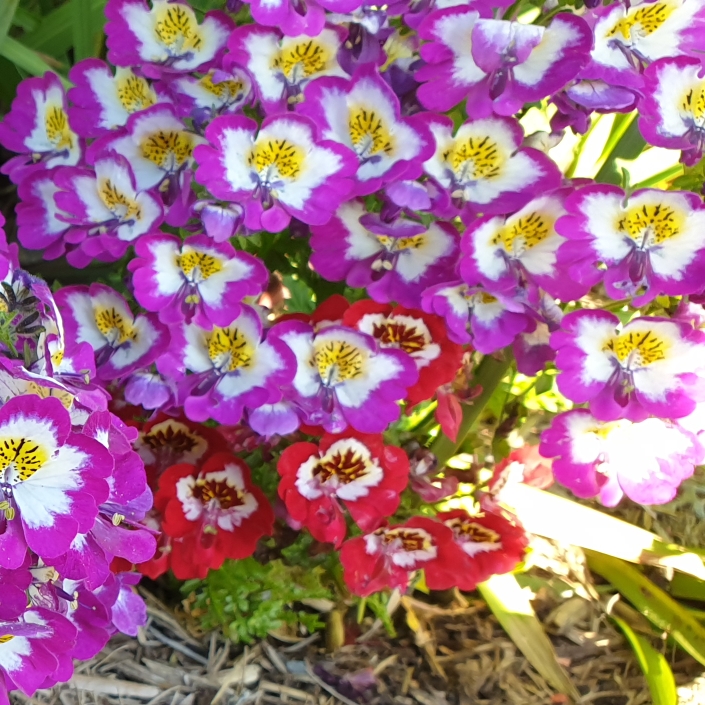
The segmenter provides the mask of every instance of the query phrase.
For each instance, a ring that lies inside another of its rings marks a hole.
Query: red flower
[[[202,462],[215,453],[228,450],[228,446],[225,440],[217,430],[182,418],[173,418],[161,413],[156,418],[143,425],[134,447],[144,462],[151,488],[156,489],[159,477],[167,468],[180,463],[194,464]]]
[[[477,516],[471,516],[464,508],[438,514],[438,519],[452,530],[455,543],[461,550],[461,558],[456,567],[456,584],[462,591],[473,591],[478,584],[485,581],[493,575],[511,572],[523,558],[528,542],[527,536],[519,523],[511,515],[485,507],[485,511]]]
[[[382,348],[394,348],[402,350],[411,356],[416,364],[419,374],[418,382],[408,390],[407,395],[410,407],[433,397],[439,387],[453,380],[462,364],[463,347],[448,340],[445,323],[440,317],[417,310],[365,300],[351,305],[342,317],[344,323],[374,337]]]
[[[415,517],[400,525],[382,528],[370,534],[348,540],[341,549],[340,557],[344,570],[345,582],[353,593],[362,596],[367,596],[384,589],[395,589],[406,590],[412,573],[417,570],[424,570],[426,583],[430,589],[439,590],[448,589],[456,585],[458,564],[462,559],[461,553],[453,538],[453,532],[441,522],[425,517]]]
[[[409,472],[409,461],[404,451],[397,447],[384,445],[382,435],[361,434],[351,430],[341,434],[325,434],[318,445],[311,443],[295,443],[284,450],[278,464],[278,470],[282,478],[278,491],[294,521],[306,526],[316,540],[334,543],[338,548],[346,534],[347,528],[341,502],[345,505],[354,520],[365,531],[372,531],[381,525],[385,519],[396,511],[400,501],[399,495],[407,485]]]
[[[155,498],[155,505],[163,514],[162,530],[172,539],[170,563],[175,576],[180,579],[204,577],[209,569],[218,569],[226,558],[239,559],[252,555],[258,542],[263,536],[271,534],[274,520],[274,513],[262,491],[251,483],[249,468],[244,462],[226,453],[218,453],[210,458],[200,469],[190,464],[181,464],[170,467],[160,478],[158,491]]]
[[[526,445],[512,451],[507,458],[496,465],[488,486],[491,501],[500,502],[502,491],[507,484],[523,483],[542,489],[550,487],[554,481],[552,469],[552,459],[547,459],[540,455],[538,446]]]

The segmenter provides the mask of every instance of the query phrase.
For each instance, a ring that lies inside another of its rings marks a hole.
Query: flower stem
[[[436,456],[439,469],[445,466],[449,459],[455,455],[474,425],[483,410],[493,395],[496,388],[503,378],[514,360],[510,350],[504,350],[501,360],[486,354],[476,369],[473,381],[482,387],[481,393],[469,404],[463,405],[463,414],[456,441],[453,441],[441,433],[430,447],[431,452]]]

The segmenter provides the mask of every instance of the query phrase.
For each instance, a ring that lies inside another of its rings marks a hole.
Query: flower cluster
[[[532,378],[553,364],[567,408],[541,437],[540,453],[553,460],[555,478],[579,495],[614,505],[624,495],[642,503],[668,502],[705,456],[705,310],[705,206],[698,192],[599,183],[562,174],[550,152],[569,132],[586,133],[593,114],[639,111],[636,125],[650,146],[680,150],[685,165],[698,164],[705,148],[704,0],[562,3],[560,12],[502,0],[459,3],[405,0],[378,6],[355,0],[251,0],[199,14],[183,0],[107,0],[107,60],[85,59],[71,68],[68,91],[54,73],[24,80],[0,128],[0,145],[15,154],[2,168],[18,189],[17,237],[21,245],[83,270],[94,262],[115,263],[121,290],[86,278],[56,291],[17,267],[15,249],[0,241],[0,591],[9,598],[0,605],[0,703],[16,686],[28,694],[68,675],[70,657],[94,654],[115,628],[132,634],[141,616],[131,565],[153,578],[170,569],[179,579],[203,577],[226,560],[245,558],[283,522],[339,549],[348,587],[359,595],[408,586],[420,570],[429,589],[472,588],[495,573],[511,571],[522,558],[527,537],[496,491],[474,479],[476,497],[462,509],[438,506],[460,483],[426,447],[441,432],[460,445],[468,402],[491,391],[471,386],[472,369],[483,355],[515,359],[517,372]],[[524,134],[529,103],[550,115],[551,133]],[[283,285],[303,291],[307,306],[282,306]],[[266,496],[254,480],[277,467],[277,487]]]

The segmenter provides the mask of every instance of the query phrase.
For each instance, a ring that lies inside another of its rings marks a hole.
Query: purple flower
[[[248,118],[237,116],[224,116],[214,119],[205,131],[210,144],[197,147],[195,153],[199,166],[196,177],[217,198],[239,202],[245,206],[245,225],[250,229],[278,232],[286,228],[293,216],[307,224],[325,223],[350,191],[349,177],[353,175],[356,167],[354,156],[344,147],[333,142],[319,139],[314,123],[301,115],[277,115],[265,119],[258,131],[257,123]]]
[[[96,354],[97,376],[103,380],[110,380],[125,376],[152,363],[165,352],[169,344],[168,332],[153,314],[139,315],[135,317],[123,297],[109,287],[101,284],[93,284],[89,287],[85,286],[66,287],[56,292],[55,297],[58,305],[64,316],[67,335],[78,342],[85,342],[91,345]]]
[[[0,621],[0,703],[9,704],[8,692],[17,688],[28,696],[32,696],[38,689],[51,687],[59,681],[68,680],[72,673],[71,653],[77,640],[77,630],[66,617],[43,608],[33,608],[26,611],[17,621]]]
[[[480,286],[471,286],[462,281],[453,281],[430,287],[423,292],[422,305],[424,311],[438,315],[445,319],[448,331],[448,337],[454,342],[461,344],[471,343],[475,349],[484,354],[493,353],[513,343],[518,335],[532,327],[533,322],[522,304],[500,295],[492,295]]]
[[[323,137],[338,142],[353,151],[359,163],[354,194],[361,195],[372,193],[386,183],[399,179],[413,179],[421,175],[423,162],[432,156],[434,148],[431,136],[423,120],[418,117],[400,117],[399,99],[382,78],[374,65],[360,67],[351,80],[340,78],[321,78],[309,84],[304,92],[305,100],[296,110],[312,117],[321,129]]]
[[[214,325],[227,326],[239,315],[241,299],[247,296],[256,296],[263,292],[269,276],[266,268],[257,257],[237,251],[227,242],[217,244],[204,235],[190,237],[183,241],[172,235],[159,234],[144,238],[137,243],[135,250],[137,258],[130,262],[136,299],[146,310],[158,312],[161,321],[168,324],[194,320],[200,327],[207,329]]]
[[[326,21],[325,11],[321,6],[312,0],[244,0],[250,4],[250,12],[256,24],[271,27],[277,27],[289,36],[298,36],[304,34],[311,37],[316,37],[322,30]]]
[[[168,209],[166,220],[169,225],[182,226],[189,219],[191,202],[193,198],[190,187],[191,171],[193,164],[192,154],[195,146],[204,140],[186,128],[184,124],[175,114],[173,106],[158,104],[128,117],[125,129],[98,139],[90,147],[87,154],[89,162],[94,163],[106,152],[116,152],[126,159],[133,171],[137,192],[158,188]]]
[[[238,204],[233,203],[223,204],[213,201],[200,201],[195,204],[193,209],[200,219],[206,235],[217,243],[226,242],[236,235],[240,229],[244,218],[244,208]],[[249,233],[245,232],[239,234],[246,235]]]
[[[379,348],[374,338],[351,328],[334,324],[317,331],[310,324],[299,321],[285,321],[274,325],[268,338],[283,341],[296,355],[296,372],[291,389],[285,392],[286,398],[292,401],[304,423],[322,426],[328,432],[339,433],[349,426],[363,433],[381,433],[388,425],[399,417],[399,401],[405,397],[407,389],[416,383],[419,374],[412,358],[401,350]]]
[[[209,68],[223,51],[233,23],[224,12],[208,12],[200,26],[193,10],[187,3],[169,0],[152,0],[151,10],[145,0],[109,0],[104,12],[108,21],[105,27],[109,61],[116,66],[140,66],[148,77],[159,77],[164,73],[185,72]]]
[[[81,158],[82,150],[81,142],[69,125],[67,102],[65,92],[59,77],[52,73],[46,73],[44,77],[30,78],[20,82],[11,110],[0,124],[0,144],[10,151],[20,154],[4,163],[1,172],[9,175],[13,183],[20,183],[29,173],[62,165],[76,165]]]
[[[157,228],[162,221],[162,203],[148,192],[137,190],[134,175],[126,158],[115,152],[106,152],[95,160],[93,169],[74,167],[62,167],[54,171],[54,182],[59,189],[53,196],[59,210],[56,217],[70,226],[63,236],[70,244],[71,250],[67,256],[69,263],[77,267],[87,266],[94,258],[104,261],[115,261],[124,255],[130,243],[139,237]],[[30,242],[35,248],[41,247],[41,242]]]
[[[102,603],[110,610],[112,625],[116,630],[134,637],[138,634],[139,627],[143,627],[147,622],[147,610],[144,601],[134,590],[134,586],[138,584],[142,577],[139,573],[120,573],[112,576],[108,582],[99,590],[97,594]]]
[[[575,77],[588,61],[592,40],[590,28],[583,19],[570,14],[558,13],[547,27],[504,20],[482,18],[477,11],[461,6],[441,10],[428,16],[418,29],[420,37],[431,42],[421,47],[421,56],[428,64],[416,72],[416,79],[424,84],[418,90],[418,99],[428,109],[446,111],[467,98],[467,114],[473,118],[485,118],[494,113],[509,116],[520,110],[525,103],[537,101],[557,91]]]
[[[602,310],[579,310],[566,315],[562,322],[562,330],[552,334],[551,345],[557,352],[556,364],[560,371],[557,380],[560,391],[575,403],[589,402],[591,412],[599,419],[609,421],[624,418],[634,421],[642,421],[651,414],[667,418],[678,418],[688,415],[703,398],[703,367],[705,363],[705,334],[680,321],[646,316],[635,318],[623,326],[615,315]]]
[[[683,57],[660,59],[648,67],[644,75],[645,82],[644,99],[641,104],[639,126],[643,136],[650,144],[671,149],[683,150],[682,159],[686,165],[692,166],[701,160],[705,146],[705,70],[700,59]]]
[[[487,216],[474,222],[463,235],[462,249],[465,254],[461,262],[461,274],[467,282],[479,281],[490,291],[506,292],[510,295],[517,288],[528,289],[535,298],[538,287],[545,289],[548,293],[565,301],[576,299],[585,294],[589,287],[566,277],[564,271],[559,270],[556,252],[560,245],[566,241],[555,229],[556,221],[566,213],[563,204],[567,192],[557,191],[536,198],[511,216]]]
[[[15,568],[7,569],[0,566],[0,590],[2,594],[2,600],[0,604],[0,622],[14,620],[18,618],[26,611],[28,603],[27,591],[32,582],[32,574],[29,569],[30,563],[29,553],[27,554],[23,563]]]
[[[703,21],[705,17],[705,7],[700,0],[676,0],[670,3],[645,1],[627,4],[615,3],[592,10],[587,17],[593,23],[594,43],[591,54],[591,61],[581,74],[582,79],[602,79],[609,84],[640,89],[643,85],[642,68],[660,58],[688,55],[696,56],[702,41]]]
[[[149,81],[128,67],[117,67],[114,74],[106,63],[98,59],[86,59],[74,65],[69,74],[74,87],[69,90],[68,95],[71,105],[68,110],[71,127],[83,138],[95,138],[124,126],[130,115],[150,107],[160,102]]]
[[[277,29],[254,25],[238,27],[231,35],[228,44],[230,52],[225,59],[246,68],[252,76],[256,85],[258,98],[267,114],[286,110],[301,100],[303,87],[318,76],[347,76],[339,65],[336,57],[344,41],[346,34],[343,28],[333,25],[324,28],[314,38],[307,35],[287,36]]]
[[[261,405],[281,400],[280,388],[290,382],[294,374],[295,362],[289,349],[276,339],[262,341],[262,323],[256,311],[248,306],[242,306],[240,314],[228,327],[215,327],[208,332],[193,324],[183,324],[172,329],[172,340],[169,355],[159,361],[158,366],[162,373],[178,381],[182,390],[183,406],[186,415],[189,419],[202,422],[210,418],[229,425],[238,424],[245,409],[255,409]],[[193,373],[186,377],[186,371]]]
[[[692,434],[670,421],[657,418],[648,418],[636,424],[625,419],[606,423],[597,419],[587,409],[575,409],[558,415],[553,421],[551,427],[542,433],[540,451],[544,457],[554,457],[552,468],[556,480],[567,487],[577,496],[583,498],[598,497],[605,506],[615,506],[625,494],[635,502],[646,505],[667,503],[675,497],[680,484],[693,474],[695,466],[702,462],[703,450]]]
[[[690,192],[669,192],[653,189],[642,189],[628,195],[616,186],[594,184],[580,190],[569,197],[564,205],[569,214],[559,219],[556,230],[569,241],[563,244],[558,253],[559,262],[568,269],[572,278],[590,287],[603,278],[608,295],[616,299],[633,296],[635,306],[641,306],[661,294],[677,296],[701,291],[705,275],[705,244],[701,235],[705,227],[705,208],[700,197]]]
[[[108,497],[108,485],[105,479],[112,472],[113,462],[109,453],[96,441],[71,431],[71,417],[58,399],[26,395],[8,400],[0,410],[0,531],[0,564],[7,568],[15,568],[22,564],[27,546],[43,558],[50,559],[67,551],[76,534],[91,530],[98,512],[97,506]]]
[[[452,271],[458,252],[458,236],[454,226],[443,222],[433,222],[427,227],[419,222],[402,218],[386,223],[376,215],[366,213],[361,203],[354,200],[344,204],[326,225],[312,227],[311,245],[313,252],[310,261],[315,270],[328,280],[335,281],[345,280],[350,287],[366,288],[370,298],[383,303],[394,301],[412,308],[419,305],[422,289],[444,280]]]
[[[516,120],[504,117],[494,117],[463,123],[453,135],[453,122],[449,117],[428,115],[427,119],[435,140],[435,153],[424,165],[424,171],[442,187],[461,211],[462,216],[468,223],[478,213],[487,214],[506,213],[518,210],[536,195],[554,190],[560,186],[561,178],[559,170],[549,157],[535,149],[521,147],[524,132]]]

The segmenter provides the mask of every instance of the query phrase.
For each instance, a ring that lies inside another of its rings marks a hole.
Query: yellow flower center
[[[314,345],[313,364],[318,371],[320,377],[327,385],[332,385],[361,377],[364,372],[364,365],[367,356],[365,352],[347,341],[335,340],[326,340],[324,341],[316,341]]]
[[[205,280],[223,269],[223,262],[216,257],[206,253],[193,250],[185,250],[181,255],[176,256],[176,264],[190,281],[196,280],[201,281]]]
[[[54,105],[47,108],[45,115],[45,127],[48,140],[52,143],[57,150],[72,149],[74,142],[74,135],[69,126],[68,117],[66,113],[61,106]]]
[[[375,111],[359,106],[350,109],[348,126],[352,144],[355,151],[360,158],[368,158],[382,152],[390,156],[394,151],[394,142],[389,130],[384,121]]]
[[[116,78],[117,92],[118,99],[123,107],[127,112],[132,113],[143,110],[157,103],[157,96],[146,79],[135,75],[129,70],[125,75]]]
[[[680,102],[681,110],[692,115],[694,119],[702,124],[705,119],[705,81],[701,81],[697,86],[689,88],[683,96]]]
[[[10,473],[10,481],[25,481],[31,478],[49,459],[49,452],[40,445],[33,441],[22,437],[6,437],[0,439],[0,474],[9,469]]]
[[[131,322],[127,322],[121,313],[114,308],[97,308],[94,314],[96,325],[101,334],[109,340],[111,345],[121,345],[137,339],[137,332]]]
[[[630,9],[625,17],[620,19],[611,30],[607,33],[607,37],[613,37],[619,33],[624,40],[630,41],[653,34],[663,25],[676,8],[674,3],[657,2],[649,3]]]
[[[175,170],[183,165],[191,156],[194,147],[192,135],[185,131],[177,130],[161,130],[145,138],[141,145],[142,155],[159,167],[166,170]]]
[[[304,154],[302,149],[284,139],[269,139],[258,143],[253,148],[248,159],[248,164],[255,169],[263,181],[272,182],[279,176],[287,178],[296,178],[301,171],[304,159]]]
[[[487,136],[482,137],[470,137],[464,140],[456,141],[443,155],[444,160],[449,163],[454,173],[459,180],[468,180],[475,181],[481,179],[491,179],[500,176],[506,157],[500,150],[499,145]]]
[[[659,204],[638,206],[631,208],[618,220],[617,229],[629,237],[640,247],[646,247],[659,244],[680,234],[683,228],[687,215],[670,206]]]
[[[189,453],[199,446],[205,446],[206,442],[202,438],[191,431],[186,425],[176,421],[170,420],[159,423],[151,428],[149,432],[141,435],[141,441],[153,451],[157,451],[165,447],[171,450],[177,455]]]
[[[272,68],[280,70],[291,82],[295,82],[298,78],[309,78],[313,75],[324,70],[332,56],[324,44],[313,39],[292,43],[282,48],[272,63]]]
[[[245,493],[233,486],[226,480],[215,479],[207,476],[197,480],[192,490],[193,496],[202,502],[202,504],[207,505],[212,502],[216,503],[221,509],[226,510],[244,504]]]
[[[652,330],[642,331],[626,332],[610,338],[603,347],[603,351],[612,353],[623,367],[643,367],[662,360],[666,359],[669,346],[666,340],[656,335]]]
[[[67,410],[69,410],[73,407],[74,396],[68,392],[60,389],[42,386],[34,382],[30,382],[27,389],[28,393],[33,394],[42,398],[46,398],[53,397],[58,399]]]
[[[221,100],[232,98],[240,94],[244,89],[244,83],[240,80],[229,79],[216,83],[213,80],[213,72],[211,71],[199,80],[201,87]]]
[[[185,54],[191,51],[198,51],[203,46],[203,37],[193,10],[187,6],[174,4],[175,5],[163,5],[157,10],[154,30],[157,37],[169,50],[173,54]]]
[[[6,643],[10,641],[15,637],[11,635],[3,635],[1,636],[0,637],[0,644],[2,644]]]
[[[427,532],[421,529],[405,528],[397,528],[395,529],[380,530],[382,533],[382,539],[385,544],[390,544],[399,541],[403,547],[403,551],[429,551],[433,546],[432,536]]]
[[[334,478],[341,484],[348,484],[361,478],[368,474],[370,470],[370,461],[352,447],[332,453],[329,451],[318,463],[313,471],[313,476],[318,478],[319,482],[323,484]]]
[[[141,209],[137,201],[128,197],[117,188],[110,179],[103,179],[99,182],[98,189],[99,197],[105,206],[119,219],[124,221],[128,220],[141,219]]]
[[[453,530],[456,536],[461,536],[475,543],[499,543],[501,539],[500,535],[496,532],[478,523],[457,517],[445,523]]]
[[[205,337],[209,356],[211,360],[218,369],[225,372],[233,372],[241,368],[247,369],[254,366],[255,348],[238,328],[222,328],[214,327],[213,331]]]
[[[64,357],[64,349],[57,349],[51,356],[52,367],[58,367],[62,364]]]
[[[395,238],[384,235],[375,235],[376,238],[381,245],[390,252],[397,251],[401,251],[409,249],[420,249],[425,243],[425,236],[422,234],[416,236],[410,237]]]
[[[545,215],[538,212],[534,212],[508,223],[498,231],[491,241],[493,245],[501,244],[507,253],[514,254],[526,249],[531,249],[543,241],[550,235],[555,221]]]
[[[409,354],[421,351],[426,347],[427,342],[423,332],[414,326],[409,326],[392,318],[374,325],[372,335],[385,346],[393,346],[398,348]]]

